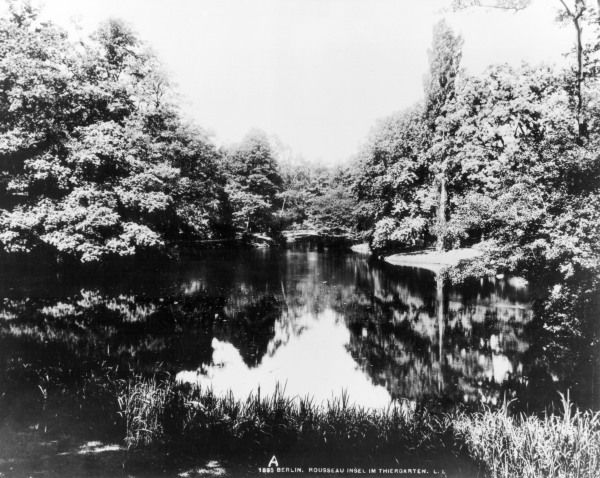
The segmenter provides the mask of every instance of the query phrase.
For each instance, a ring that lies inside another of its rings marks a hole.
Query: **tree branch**
[[[453,0],[452,4],[453,10],[460,10],[472,7],[488,8],[504,10],[520,11],[528,7],[531,1],[532,0],[497,0],[493,3],[484,3],[479,0]]]

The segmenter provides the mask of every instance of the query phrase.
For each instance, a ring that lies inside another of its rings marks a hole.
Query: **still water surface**
[[[499,403],[504,397],[517,398],[523,407],[542,407],[558,396],[555,392],[573,384],[572,366],[554,369],[547,361],[539,333],[532,324],[531,298],[527,287],[514,280],[481,280],[462,287],[441,287],[433,273],[422,269],[397,267],[370,261],[359,255],[329,252],[281,250],[223,251],[208,251],[205,256],[188,262],[134,271],[88,276],[15,274],[0,281],[0,359],[3,381],[18,393],[24,377],[76,387],[82,376],[100,375],[108,369],[149,375],[164,370],[183,380],[246,398],[252,392],[271,393],[279,383],[290,396],[312,396],[317,403],[347,392],[350,401],[365,406],[384,406],[393,398],[451,406],[457,403]]]
[[[528,348],[523,329],[531,318],[527,289],[512,286],[507,282],[482,282],[468,290],[439,290],[434,275],[428,271],[369,263],[360,256],[287,251],[283,253],[260,251],[254,259],[232,265],[230,274],[219,274],[221,260],[208,261],[205,274],[185,283],[185,292],[229,290],[229,299],[219,319],[232,324],[212,336],[210,361],[192,369],[179,372],[177,379],[201,384],[220,392],[231,391],[241,399],[259,387],[263,393],[271,393],[279,383],[292,396],[311,396],[318,402],[347,393],[351,401],[366,406],[384,406],[394,398],[405,398],[418,401],[434,397],[454,401],[496,403],[504,392],[515,393],[510,385],[519,383],[523,374],[523,355]],[[261,327],[253,328],[257,304],[264,304],[269,317]],[[236,324],[253,329],[241,334],[231,328]],[[220,275],[224,282],[219,284],[213,279]]]
[[[590,342],[583,334],[576,343],[539,325],[530,289],[513,279],[476,281],[462,287],[443,287],[428,270],[392,266],[350,253],[283,250],[210,250],[194,260],[159,265],[151,264],[128,268],[104,268],[101,273],[56,272],[24,269],[0,271],[0,476],[38,476],[134,476],[122,466],[129,458],[123,446],[123,424],[118,419],[116,394],[133,377],[170,376],[245,399],[251,393],[269,394],[279,386],[290,396],[312,397],[316,403],[346,394],[350,402],[366,407],[386,406],[393,399],[402,399],[437,411],[461,405],[499,404],[504,398],[517,400],[512,406],[531,412],[546,409],[568,388],[578,405],[599,407],[597,376],[584,344]],[[157,456],[153,465],[144,458],[143,473],[166,466]]]

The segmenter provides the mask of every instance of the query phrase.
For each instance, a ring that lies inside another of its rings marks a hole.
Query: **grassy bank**
[[[384,409],[374,410],[350,405],[348,396],[344,395],[319,406],[308,398],[300,399],[288,397],[282,388],[277,388],[273,394],[264,397],[259,391],[243,400],[238,400],[231,394],[217,396],[210,391],[187,385],[181,386],[165,380],[146,379],[129,383],[119,398],[120,411],[127,428],[127,445],[132,448],[175,445],[180,450],[181,442],[198,449],[216,451],[253,450],[293,448],[302,450],[319,449],[358,450],[363,454],[369,455],[391,449],[418,450],[437,448],[447,424],[437,417],[415,412],[408,403],[396,403]]]
[[[584,412],[574,408],[567,397],[563,397],[562,403],[563,409],[560,414],[547,414],[541,417],[524,415],[512,416],[506,403],[498,411],[487,410],[473,414],[459,413],[451,417],[453,438],[457,448],[478,463],[485,467],[490,477],[497,478],[519,477],[526,478],[551,477],[600,477],[600,413]]]
[[[120,412],[127,426],[127,445],[132,448],[175,448],[181,451],[200,450],[204,453],[250,453],[262,450],[292,450],[296,453],[327,453],[344,452],[345,456],[360,457],[375,457],[387,455],[420,456],[451,452],[457,460],[467,460],[479,467],[490,477],[600,477],[600,415],[574,409],[568,398],[563,398],[563,412],[540,417],[511,414],[507,404],[497,410],[485,409],[477,413],[457,412],[432,414],[400,402],[378,410],[367,409],[351,405],[347,395],[320,405],[308,399],[288,398],[280,388],[268,397],[257,392],[244,400],[236,400],[232,395],[216,396],[210,391],[188,386],[178,386],[167,380],[146,379],[129,382],[119,398]]]

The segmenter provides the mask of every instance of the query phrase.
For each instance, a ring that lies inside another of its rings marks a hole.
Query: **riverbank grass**
[[[600,476],[600,414],[575,409],[567,397],[563,397],[562,413],[539,416],[512,415],[506,403],[498,410],[486,409],[473,413],[462,411],[434,414],[415,409],[409,402],[396,402],[383,409],[369,409],[352,405],[347,394],[319,405],[309,399],[287,397],[281,386],[272,394],[264,397],[259,391],[243,400],[235,399],[231,393],[221,396],[197,387],[178,385],[168,380],[144,379],[130,382],[118,398],[120,413],[126,424],[126,443],[131,448],[161,447],[182,449],[182,444],[207,453],[216,453],[273,449],[286,449],[304,453],[314,450],[332,452],[352,452],[352,456],[374,457],[384,454],[411,454],[418,457],[433,452],[452,453],[456,459],[471,462],[492,478],[524,477],[593,478]]]
[[[460,413],[451,418],[455,441],[466,453],[469,457],[486,467],[491,478],[501,478],[518,477],[525,478],[560,477],[587,478],[600,477],[600,413],[575,409],[568,397],[562,396],[562,414],[546,414],[542,417],[522,415],[512,416],[506,403],[499,409],[494,411],[490,410],[472,414]]]
[[[331,449],[355,449],[368,455],[384,450],[398,449],[413,450],[433,448],[430,438],[439,438],[440,433],[431,433],[432,428],[445,428],[444,424],[433,417],[415,411],[409,402],[395,402],[386,408],[377,410],[351,405],[347,393],[321,404],[315,404],[311,398],[297,398],[286,396],[284,388],[277,386],[273,394],[263,395],[259,390],[240,401],[230,393],[219,396],[208,390],[194,386],[176,384],[167,380],[146,379],[129,383],[118,398],[119,412],[126,424],[126,443],[131,449],[152,446],[179,446],[183,442],[195,448],[216,451],[278,449],[294,446],[305,450],[322,448]]]

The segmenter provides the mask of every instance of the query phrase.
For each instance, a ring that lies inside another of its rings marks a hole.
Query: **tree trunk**
[[[440,179],[440,194],[438,210],[438,234],[436,248],[439,251],[443,251],[445,248],[445,235],[447,219],[446,218],[447,200],[446,179],[443,173]]]
[[[443,346],[444,334],[444,305],[443,282],[442,276],[438,273],[436,276],[436,304],[437,310],[438,332],[438,350],[440,366],[438,372],[438,390],[441,392],[444,388],[444,383],[442,371],[444,370],[444,356],[443,352],[444,348]]]
[[[583,98],[584,69],[583,62],[583,33],[582,22],[584,14],[586,10],[586,4],[584,0],[576,0],[573,9],[570,9],[565,0],[560,0],[566,13],[571,20],[574,26],[576,34],[576,116],[579,140],[587,137],[587,122],[584,117]],[[597,2],[600,4],[600,0]]]
[[[580,138],[583,138],[587,136],[587,129],[585,120],[583,117],[583,93],[582,91],[584,78],[583,65],[583,55],[582,34],[582,30],[580,22],[580,16],[578,16],[573,19],[577,37],[576,40],[577,64],[577,113],[578,133]]]

